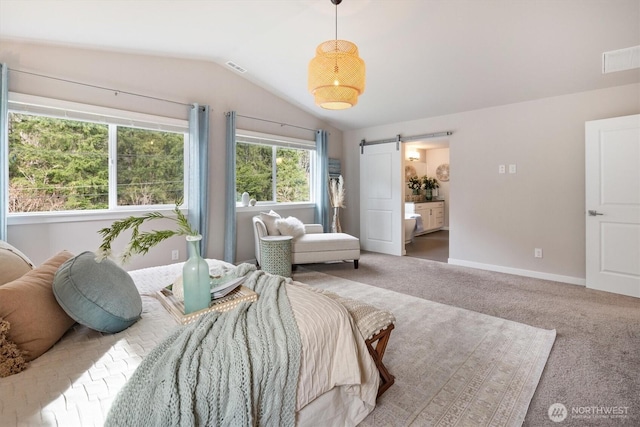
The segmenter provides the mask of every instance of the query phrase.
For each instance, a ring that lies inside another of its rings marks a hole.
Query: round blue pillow
[[[95,253],[86,251],[68,260],[60,266],[54,277],[53,286],[53,292],[58,302],[67,314],[77,322],[97,331],[112,333],[119,332],[129,327],[139,319],[142,311],[142,304],[140,295],[130,275],[111,260],[107,259],[97,262]]]

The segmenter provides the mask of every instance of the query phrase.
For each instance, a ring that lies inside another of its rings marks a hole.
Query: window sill
[[[103,221],[113,221],[125,218],[129,216],[135,216],[153,212],[172,213],[175,208],[166,206],[156,207],[151,206],[146,209],[139,208],[122,210],[90,210],[78,212],[40,212],[16,214],[9,214],[7,218],[8,226],[15,225],[46,224],[57,223]],[[187,209],[181,209],[183,213],[187,214]]]
[[[173,212],[173,207],[161,206],[163,207],[150,207],[147,209],[139,209],[141,208],[113,211],[99,210],[76,212],[41,212],[17,214],[10,214],[7,218],[8,226],[17,225],[46,224],[61,223],[73,223],[99,221],[113,221],[125,218],[129,216],[136,216],[151,212],[159,212],[168,213]],[[258,204],[254,206],[246,206],[236,205],[236,213],[248,213],[268,211],[270,210],[283,211],[300,209],[315,208],[315,204],[310,202],[301,202],[297,203],[279,203],[281,204],[270,203]],[[183,213],[187,213],[187,209],[181,209]]]
[[[271,210],[278,211],[282,211],[298,209],[313,208],[315,207],[315,204],[310,202],[299,202],[295,203],[270,203],[258,204],[254,206],[243,206],[239,204],[236,205],[236,212],[241,213],[262,212]]]

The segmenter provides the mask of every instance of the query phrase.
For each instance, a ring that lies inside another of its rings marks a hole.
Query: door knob
[[[588,210],[588,212],[589,216],[604,215],[603,213],[600,213],[595,210]]]

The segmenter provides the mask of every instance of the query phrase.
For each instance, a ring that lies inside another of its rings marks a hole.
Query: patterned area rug
[[[426,300],[300,268],[294,275],[294,280],[334,292],[346,297],[359,299],[393,312],[397,320],[384,357],[385,365],[396,378],[395,384],[378,400],[377,408],[359,425],[370,426],[521,426],[555,339],[555,330],[546,330]]]

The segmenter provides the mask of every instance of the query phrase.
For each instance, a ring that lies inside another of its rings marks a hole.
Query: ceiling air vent
[[[233,61],[229,61],[225,63],[227,64],[226,65],[238,72],[241,73],[245,73],[247,70],[234,63]]]
[[[603,53],[602,66],[602,70],[603,74],[614,72],[640,68],[640,46],[635,46],[627,48],[606,52]]]

